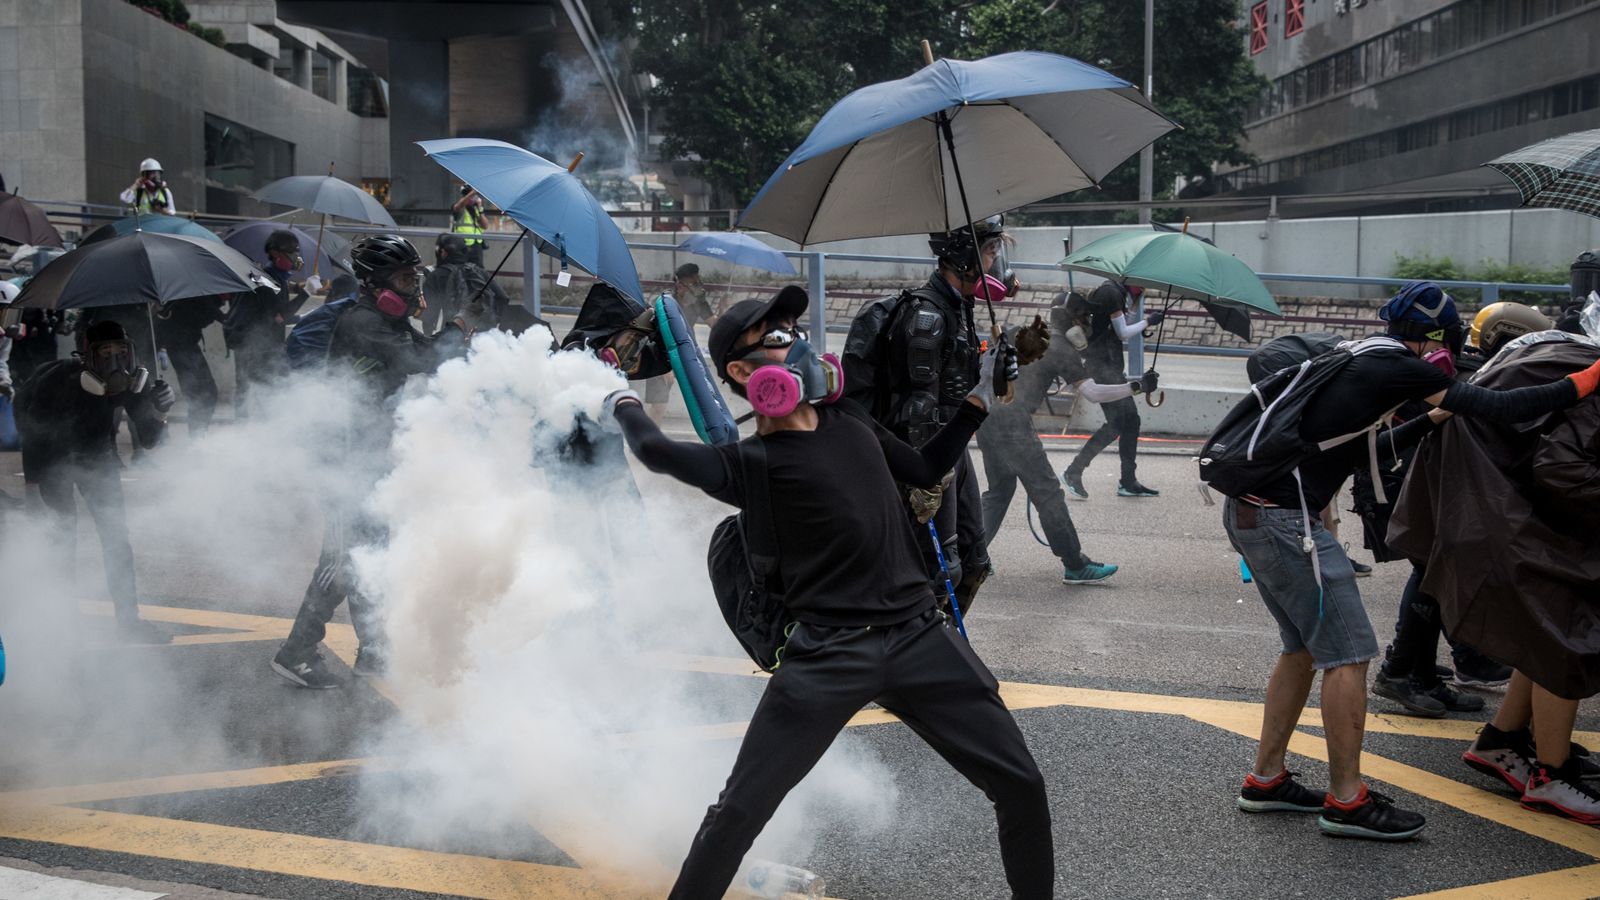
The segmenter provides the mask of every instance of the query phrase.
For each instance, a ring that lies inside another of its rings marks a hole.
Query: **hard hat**
[[[1478,312],[1472,323],[1469,338],[1471,345],[1486,353],[1493,353],[1507,341],[1528,333],[1550,329],[1553,325],[1548,318],[1531,307],[1515,302],[1498,302],[1486,306]]]
[[[145,158],[140,165],[140,172],[157,171],[165,171],[159,161],[153,158]]]

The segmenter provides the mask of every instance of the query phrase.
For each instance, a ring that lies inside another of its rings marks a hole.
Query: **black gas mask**
[[[142,392],[149,377],[148,370],[137,365],[136,357],[131,343],[125,340],[108,340],[89,343],[84,352],[85,371],[80,375],[80,386],[89,394],[102,397]]]

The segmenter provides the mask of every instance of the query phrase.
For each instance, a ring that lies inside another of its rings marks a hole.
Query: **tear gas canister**
[[[764,860],[754,859],[747,862],[736,883],[762,898],[780,898],[790,894],[813,900],[824,897],[826,888],[824,879],[809,871],[796,867]]]

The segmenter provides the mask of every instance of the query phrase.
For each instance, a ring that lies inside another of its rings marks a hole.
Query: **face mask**
[[[143,389],[149,373],[146,369],[136,366],[131,346],[121,342],[109,342],[90,346],[85,353],[86,369],[80,374],[80,386],[88,393],[95,396],[111,396],[131,391],[136,393]]]
[[[272,255],[272,261],[273,267],[282,272],[290,272],[299,267],[300,261],[294,257],[282,252],[274,252]]]
[[[806,340],[798,340],[790,347],[783,363],[767,362],[755,370],[746,386],[746,393],[753,410],[759,415],[770,418],[781,418],[793,412],[802,401],[829,404],[834,402],[842,395],[844,379],[842,365],[834,354],[817,355]]]
[[[384,288],[375,297],[375,305],[383,314],[393,317],[403,317],[408,315],[412,307],[412,302],[392,289]]]
[[[978,282],[973,295],[975,299],[982,301],[987,300],[993,302],[1004,300],[1010,293],[1006,284],[993,275],[985,274]]]
[[[1454,377],[1457,372],[1454,355],[1448,347],[1441,347],[1427,353],[1423,357],[1424,361],[1432,365],[1448,376]]]

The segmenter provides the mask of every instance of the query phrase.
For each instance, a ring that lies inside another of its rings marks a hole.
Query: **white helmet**
[[[10,280],[0,280],[0,305],[8,304],[15,300],[20,292],[20,288]]]
[[[159,161],[153,158],[145,158],[140,165],[140,172],[158,171],[156,172],[164,171],[162,166]]]

